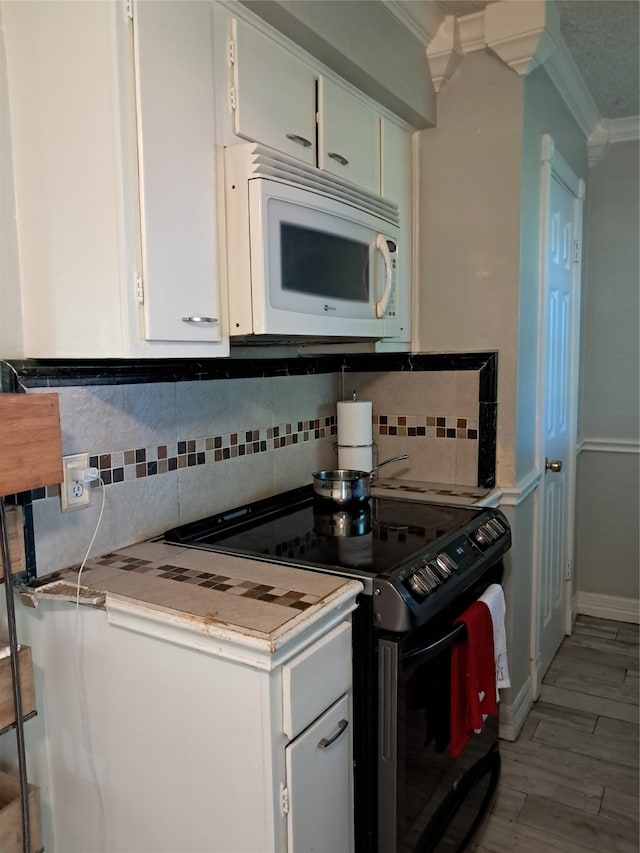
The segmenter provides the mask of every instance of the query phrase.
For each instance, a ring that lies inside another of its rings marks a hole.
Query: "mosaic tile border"
[[[170,580],[215,590],[236,596],[279,605],[298,611],[305,611],[320,601],[322,596],[276,587],[248,580],[233,578],[215,573],[177,567],[165,562],[157,562],[131,557],[116,553],[109,553],[88,562],[83,571],[83,586],[91,586],[91,568],[108,567],[166,580]],[[78,566],[70,569],[52,573],[34,583],[35,587],[61,580],[77,582]]]
[[[216,463],[239,457],[274,451],[293,445],[337,435],[337,420],[335,414],[325,417],[268,427],[194,439],[187,439],[141,448],[107,452],[89,456],[89,466],[98,469],[105,486],[170,472],[184,468]],[[32,501],[59,495],[59,485],[49,487],[33,490],[31,494]],[[94,488],[100,486],[97,480],[91,484]]]
[[[89,466],[98,469],[105,486],[163,474],[185,468],[216,463],[240,457],[275,451],[293,445],[337,435],[337,416],[331,415],[325,417],[280,424],[275,426],[182,440],[147,447],[105,452],[89,456]],[[380,435],[471,440],[478,440],[478,420],[446,416],[373,415],[373,427]],[[31,491],[31,499],[36,500],[59,496],[59,486],[55,485]],[[100,484],[95,480],[91,485],[95,488]]]
[[[432,496],[448,497],[472,499],[474,501],[485,496],[489,490],[464,487],[441,488],[432,486],[426,487],[422,487],[413,483],[409,483],[385,481],[384,486],[384,492],[399,492]]]
[[[452,416],[385,415],[373,415],[373,421],[374,431],[376,427],[380,435],[411,437],[444,438],[470,440],[478,440],[479,434],[479,420]]]

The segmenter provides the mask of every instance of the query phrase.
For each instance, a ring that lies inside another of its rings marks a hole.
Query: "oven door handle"
[[[400,655],[400,661],[406,661],[415,662],[419,659],[429,660],[435,657],[443,651],[461,641],[466,637],[466,628],[465,624],[460,622],[456,624],[450,632],[425,646]]]

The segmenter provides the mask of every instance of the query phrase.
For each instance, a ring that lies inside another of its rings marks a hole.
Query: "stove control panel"
[[[467,575],[473,575],[475,570],[486,564],[499,559],[510,546],[510,531],[508,523],[498,510],[489,510],[456,536],[442,543],[438,549],[421,556],[402,570],[398,577],[405,591],[405,599],[413,611],[418,614],[425,609],[432,610],[435,598],[448,597],[443,595],[445,590],[453,592],[453,588],[466,585]],[[410,598],[406,599],[406,592],[410,593]]]
[[[433,556],[428,555],[421,558],[420,562],[413,565],[408,569],[406,577],[406,584],[415,599],[421,601],[439,587],[461,572],[465,571],[477,561],[478,553],[468,536],[460,536],[442,549]]]

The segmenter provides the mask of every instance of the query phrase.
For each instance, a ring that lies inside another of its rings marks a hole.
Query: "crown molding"
[[[560,32],[557,9],[551,4],[543,1],[518,3],[511,0],[499,0],[490,4],[482,11],[457,19],[458,42],[452,35],[452,28],[447,19],[441,26],[427,51],[432,77],[439,77],[437,91],[452,76],[466,54],[483,49],[489,49],[520,76],[525,76],[538,67],[543,66],[565,104],[584,134],[588,139],[598,131],[594,146],[601,146],[602,130],[598,130],[603,119]],[[620,135],[632,132],[621,127]],[[634,127],[632,118],[628,126]],[[612,141],[607,134],[607,143]]]
[[[482,11],[458,18],[459,30],[464,53],[469,53],[486,48],[485,29],[485,18],[484,11]]]
[[[640,116],[634,116],[617,119],[602,119],[588,137],[587,143],[589,168],[595,166],[605,155],[611,145],[616,143],[640,140]]]
[[[602,120],[599,110],[562,36],[558,33],[554,38],[554,48],[544,65],[544,69],[553,83],[572,115],[587,138],[592,134]]]
[[[640,141],[640,116],[634,116],[609,120],[610,134],[610,139],[611,143],[634,141]]]
[[[464,53],[460,36],[459,27],[455,16],[448,16],[440,27],[435,37],[430,44],[427,50],[427,55],[435,91],[438,93],[443,84],[451,78],[464,59]]]
[[[444,13],[433,0],[428,0],[422,3],[415,3],[410,0],[380,0],[387,10],[391,14],[418,40],[426,46],[430,44],[437,34],[446,17]]]
[[[520,76],[528,74],[546,60],[551,52],[553,43],[548,34],[549,21],[546,8],[547,4],[543,2],[512,3],[503,1],[488,5],[484,11],[485,45]]]

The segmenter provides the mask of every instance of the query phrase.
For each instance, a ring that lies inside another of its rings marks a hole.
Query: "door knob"
[[[556,460],[550,461],[547,457],[545,460],[545,471],[550,471],[554,473],[558,473],[562,471],[563,464],[561,460]]]

